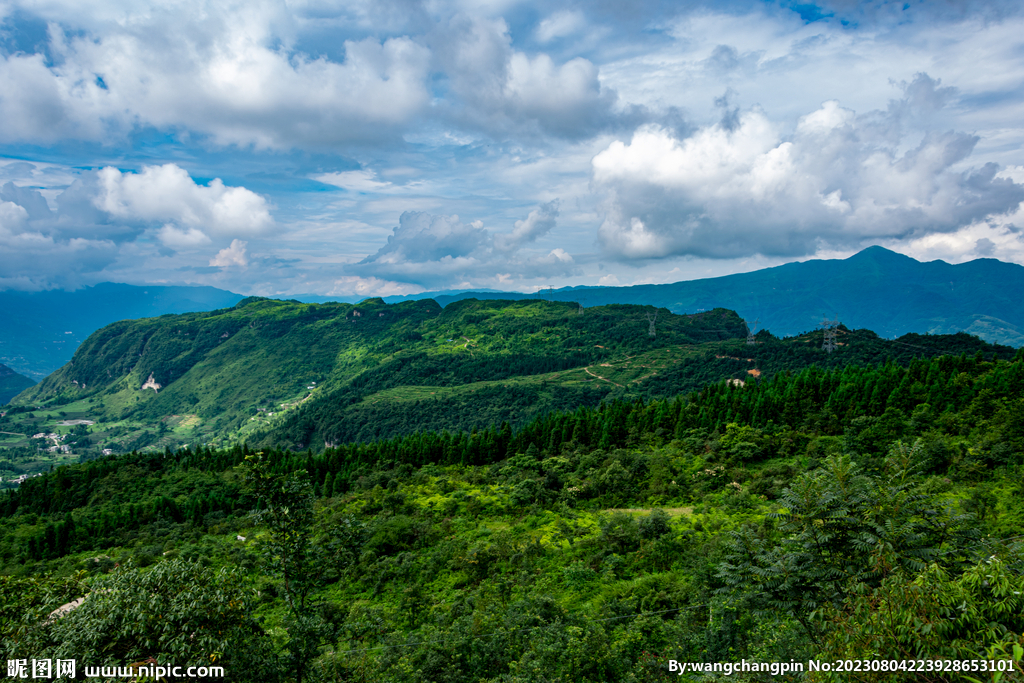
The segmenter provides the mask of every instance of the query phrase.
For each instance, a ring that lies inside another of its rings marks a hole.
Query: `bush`
[[[663,510],[659,509],[655,509],[648,515],[640,519],[638,529],[640,537],[646,539],[651,540],[656,539],[670,532],[670,516]]]

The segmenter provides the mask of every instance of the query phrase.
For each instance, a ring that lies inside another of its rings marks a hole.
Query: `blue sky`
[[[990,257],[1024,263],[1024,16],[1018,4],[945,2],[796,4],[762,3],[431,1],[168,2],[38,0],[0,3],[0,289],[74,288],[103,281],[211,285],[251,294],[375,295],[474,287],[528,291],[549,286],[667,282],[739,272],[806,258],[842,257],[876,243],[924,260]]]

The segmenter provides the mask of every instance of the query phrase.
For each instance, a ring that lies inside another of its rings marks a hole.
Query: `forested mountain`
[[[387,303],[432,299],[442,306],[468,298],[522,300],[539,299],[582,303],[586,307],[620,304],[651,306],[683,315],[720,307],[734,310],[780,337],[797,335],[815,329],[824,317],[836,317],[850,329],[867,328],[887,338],[908,334],[951,334],[964,331],[991,342],[1020,347],[1024,342],[1024,306],[1016,295],[1024,286],[1024,267],[987,258],[956,265],[938,261],[923,263],[879,247],[871,247],[845,260],[812,260],[740,274],[667,284],[620,287],[574,287],[528,294],[490,290],[461,290],[383,297]],[[16,292],[0,290],[0,318],[7,322],[0,330],[0,361],[39,381],[67,362],[81,341],[104,325],[120,320],[222,308],[236,304],[244,296],[210,287],[140,286],[106,283],[75,291]],[[309,294],[295,298],[312,303],[335,303],[335,298]],[[340,303],[357,303],[357,297],[338,297]]]
[[[28,378],[15,372],[3,364],[0,364],[0,405],[6,404],[9,400],[29,387],[33,386],[35,382]]]
[[[39,381],[66,363],[81,342],[98,329],[119,320],[214,309],[235,305],[243,296],[211,287],[169,286],[138,286],[110,283],[104,283],[72,291],[53,290],[30,292],[9,290],[0,292],[0,361]]]
[[[104,448],[123,453],[134,449],[243,441],[262,447],[313,448],[385,438],[425,430],[480,430],[507,422],[513,429],[546,412],[596,406],[603,401],[672,396],[722,380],[753,381],[816,364],[826,368],[894,361],[904,364],[921,354],[981,352],[1009,359],[1015,350],[988,344],[968,335],[938,336],[910,335],[895,341],[882,339],[867,330],[838,329],[835,353],[822,350],[822,332],[782,340],[763,332],[748,340],[746,327],[735,313],[722,309],[682,316],[649,307],[613,305],[583,309],[565,302],[462,300],[443,309],[431,300],[388,305],[376,298],[355,304],[316,304],[249,298],[228,309],[113,323],[88,337],[68,364],[18,397],[0,432],[61,434],[63,441],[39,444],[91,458]],[[29,442],[9,435],[7,446],[27,449],[18,458],[35,457]],[[52,462],[37,459],[34,466],[18,465],[13,474],[48,468]]]
[[[451,412],[442,427],[457,428],[489,423],[491,412],[511,406],[517,413],[504,415],[517,425],[546,410],[595,404],[623,382],[601,379],[586,367],[634,359],[640,354],[684,357],[701,344],[744,336],[746,329],[734,313],[720,310],[693,316],[677,316],[661,311],[652,337],[647,316],[657,312],[639,307],[601,307],[580,315],[577,307],[554,302],[461,302],[444,310],[431,300],[389,306],[377,299],[360,303],[315,305],[251,298],[229,309],[116,323],[95,333],[83,343],[70,363],[16,399],[10,420],[32,423],[14,431],[37,431],[49,421],[86,420],[96,423],[88,430],[96,444],[121,450],[229,438],[302,439],[301,446],[349,437],[364,439],[418,428],[414,422],[383,424],[375,433],[356,435],[336,432],[345,408],[383,410],[433,395],[460,401],[471,393],[474,406],[469,412]],[[310,430],[304,422],[276,437],[281,420],[301,406],[319,421]]]
[[[1024,302],[1017,293],[1024,290],[1024,267],[988,258],[955,265],[940,261],[923,263],[875,245],[847,259],[802,261],[740,274],[659,285],[641,285],[625,287],[578,287],[539,292],[540,296],[549,300],[580,301],[585,307],[610,303],[650,305],[682,314],[721,306],[736,311],[746,320],[760,319],[760,326],[778,336],[794,336],[816,328],[824,317],[837,318],[851,329],[866,328],[888,338],[910,333],[949,334],[964,331],[990,341],[1019,347],[1024,344]],[[538,295],[460,292],[451,294],[441,292],[430,295],[442,305],[465,297],[529,299]],[[386,301],[398,301],[402,297],[389,297]]]
[[[1024,641],[1024,350],[1007,360],[983,351],[841,367],[814,366],[743,384],[717,381],[695,392],[666,399],[615,401],[544,415],[516,429],[500,424],[472,432],[425,432],[315,452],[191,449],[110,457],[59,468],[0,496],[0,585],[9,597],[0,613],[0,645],[8,656],[63,657],[68,651],[94,662],[123,665],[148,659],[223,662],[234,681],[365,680],[471,683],[715,680],[717,674],[669,669],[670,660],[697,665],[731,662],[800,664],[793,681],[960,681],[965,661],[975,680],[1019,681]],[[867,661],[859,672],[808,672],[809,661]],[[770,670],[730,670],[728,680],[769,681]],[[59,618],[47,617],[58,605],[87,594],[82,605]]]

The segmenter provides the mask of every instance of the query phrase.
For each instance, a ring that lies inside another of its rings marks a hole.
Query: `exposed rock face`
[[[147,381],[142,385],[141,390],[149,389],[153,389],[156,394],[159,390],[163,386],[156,382],[153,373],[151,373]]]

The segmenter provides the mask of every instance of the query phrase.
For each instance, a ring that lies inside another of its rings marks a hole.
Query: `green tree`
[[[34,652],[40,652],[49,639],[44,623],[54,609],[84,594],[86,589],[81,582],[82,573],[73,576],[56,578],[49,575],[26,577],[0,576],[0,658],[31,657]]]
[[[233,681],[276,681],[275,662],[270,640],[250,614],[256,592],[243,589],[242,575],[236,570],[223,569],[216,573],[199,563],[178,559],[159,563],[149,571],[141,571],[128,564],[116,568],[111,574],[99,577],[87,588],[79,583],[80,599],[59,605],[52,600],[38,602],[38,608],[25,611],[21,633],[28,636],[19,643],[31,649],[5,647],[10,655],[76,659],[98,665],[127,665],[148,660],[167,662],[223,666]],[[54,597],[62,593],[67,597],[68,582],[57,580],[48,591]]]
[[[322,581],[328,555],[323,545],[315,542],[314,517],[315,494],[307,471],[297,470],[288,474],[275,474],[263,452],[247,456],[242,466],[246,482],[257,496],[257,507],[253,514],[256,523],[266,529],[267,533],[259,539],[262,559],[267,569],[281,580],[281,593],[288,608],[286,658],[290,675],[296,683],[301,683],[309,677],[311,665],[319,654],[321,647],[333,637],[332,625],[324,616],[323,604],[312,596]]]
[[[920,454],[920,444],[910,447],[897,441],[887,456],[881,476],[863,474],[848,455],[829,456],[822,468],[799,477],[779,500],[785,510],[768,516],[777,523],[777,529],[748,527],[732,533],[730,552],[718,571],[730,591],[748,594],[763,615],[779,609],[800,622],[813,642],[820,643],[822,609],[841,605],[855,586],[876,587],[888,576],[897,571],[915,573],[924,570],[930,563],[953,564],[964,558],[961,551],[972,532],[965,526],[969,516],[957,514],[947,505],[917,491],[913,472]]]
[[[1024,547],[1019,544],[1007,557],[992,555],[976,563],[961,574],[947,571],[934,562],[920,573],[895,572],[873,588],[863,584],[856,586],[841,606],[827,609],[823,615],[830,628],[822,649],[828,654],[821,658],[901,660],[947,658],[954,660],[1016,660],[1015,668],[1019,671],[1024,650],[1024,576],[1020,571],[1020,562],[1024,555]],[[846,672],[833,680],[853,680],[873,683],[898,679],[894,672]],[[965,679],[980,683],[980,679],[999,680],[996,676],[977,673]]]

